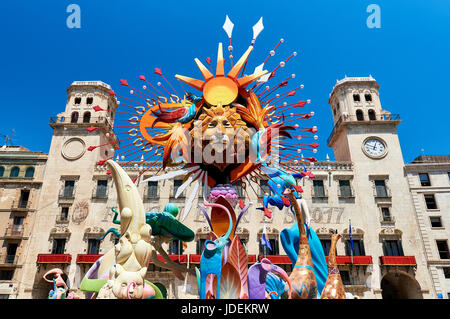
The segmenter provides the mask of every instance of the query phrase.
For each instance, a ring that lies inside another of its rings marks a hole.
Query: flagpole
[[[351,248],[350,246],[351,256],[351,263],[353,266],[353,241],[352,237],[351,224],[351,219],[349,219],[349,228],[350,242]]]

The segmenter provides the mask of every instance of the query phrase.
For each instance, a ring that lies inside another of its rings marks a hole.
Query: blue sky
[[[299,53],[279,74],[282,79],[295,72],[297,83],[303,83],[305,87],[299,96],[311,99],[310,109],[317,115],[312,119],[319,129],[319,146],[318,159],[324,159],[327,152],[333,160],[332,150],[326,146],[326,140],[332,129],[332,118],[327,99],[335,82],[345,76],[373,76],[381,86],[380,95],[383,108],[393,113],[400,114],[403,121],[398,128],[405,163],[421,154],[422,147],[425,154],[450,154],[449,128],[450,12],[450,2],[441,0],[417,1],[364,1],[360,0],[324,1],[151,1],[147,0],[117,1],[70,0],[10,1],[0,1],[0,28],[2,44],[0,50],[0,134],[8,134],[15,128],[15,143],[36,151],[48,152],[51,140],[51,129],[48,125],[48,118],[64,110],[66,101],[66,89],[74,80],[101,80],[120,90],[119,80],[124,78],[137,84],[139,75],[145,74],[155,82],[159,79],[153,75],[154,66],[161,68],[166,76],[170,77],[177,73],[194,77],[201,77],[193,60],[196,56],[203,61],[209,56],[215,61],[218,41],[228,42],[222,27],[227,13],[235,25],[233,33],[234,57],[240,56],[248,46],[252,36],[252,27],[262,15],[265,28],[258,39],[249,62],[252,68],[261,63],[281,37],[285,41],[268,65],[269,70],[295,50]],[[377,3],[381,9],[381,29],[369,29],[366,24],[367,5]],[[66,8],[73,2],[81,7],[81,29],[68,29]]]

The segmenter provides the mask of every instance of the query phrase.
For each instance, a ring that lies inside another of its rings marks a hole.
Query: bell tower
[[[332,147],[337,161],[375,160],[379,160],[387,156],[390,151],[398,151],[397,155],[399,155],[403,166],[403,161],[396,130],[396,126],[400,123],[400,117],[382,109],[379,94],[379,85],[373,77],[346,77],[336,83],[330,96],[329,101],[333,115],[334,128],[327,141],[328,146]]]

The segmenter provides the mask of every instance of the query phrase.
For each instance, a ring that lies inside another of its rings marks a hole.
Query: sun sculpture
[[[122,96],[111,90],[110,95],[115,97],[119,106],[117,110],[106,110],[94,105],[94,111],[108,111],[114,122],[114,130],[107,133],[110,143],[87,148],[92,151],[101,146],[110,145],[115,155],[97,163],[114,169],[113,177],[120,175],[114,157],[121,166],[142,166],[140,174],[131,183],[163,180],[183,177],[183,182],[176,192],[176,198],[190,185],[192,189],[180,219],[181,223],[193,208],[192,203],[202,188],[203,203],[197,206],[204,214],[211,229],[201,258],[200,269],[196,269],[200,298],[277,298],[319,298],[327,277],[327,266],[320,242],[310,225],[311,220],[305,201],[301,198],[302,188],[296,184],[298,179],[315,177],[305,167],[317,161],[313,156],[303,156],[304,151],[316,153],[317,127],[300,124],[315,115],[312,111],[303,111],[309,100],[292,100],[303,85],[287,90],[288,85],[295,78],[294,74],[281,78],[286,62],[298,54],[294,52],[270,71],[263,69],[284,39],[281,39],[265,60],[248,76],[245,71],[257,37],[263,29],[262,17],[253,28],[253,38],[250,45],[237,62],[233,63],[231,39],[233,25],[227,16],[223,27],[229,37],[230,69],[226,72],[223,45],[219,42],[214,76],[210,58],[206,59],[207,67],[196,57],[195,62],[203,78],[197,79],[181,75],[175,75],[184,93],[180,95],[159,69],[155,68],[155,74],[164,80],[169,89],[160,82],[154,84],[141,74],[142,87],[134,87],[125,80],[121,80],[121,85],[129,89],[130,96]],[[238,199],[237,186],[243,191],[248,200],[250,191],[256,194],[260,202],[257,207],[265,217],[271,218],[273,209],[289,207],[297,218],[297,223],[282,232],[282,244],[292,261],[295,271],[290,276],[266,259],[249,268],[246,249],[235,232],[240,220],[251,204]],[[129,297],[129,292],[114,289],[117,279],[123,279],[117,284],[138,285],[131,279],[140,278],[136,296],[150,298],[160,295],[158,288],[144,280],[142,274],[146,271],[145,258],[154,254],[155,247],[161,253],[159,233],[151,230],[157,226],[145,222],[145,214],[138,212],[139,228],[134,228],[137,235],[126,235],[124,223],[131,213],[120,211],[122,245],[126,244],[127,254],[139,252],[128,237],[143,240],[144,254],[139,263],[130,268],[136,274],[130,274],[111,253],[91,269],[84,283],[92,283],[93,274],[110,272],[106,291],[118,298]],[[267,179],[271,194],[267,193],[260,199],[259,179]],[[142,181],[140,176],[154,166],[160,169],[152,176]],[[188,270],[165,265],[178,275]],[[122,247],[115,247],[116,256],[120,256]],[[172,218],[166,221],[175,225],[179,220]],[[187,92],[183,83],[196,91]],[[184,242],[194,239],[187,235]],[[90,133],[99,127],[89,127]],[[240,212],[234,211],[238,204]],[[166,227],[170,231],[177,227]],[[149,249],[147,243],[154,244]],[[108,266],[102,266],[107,260]]]

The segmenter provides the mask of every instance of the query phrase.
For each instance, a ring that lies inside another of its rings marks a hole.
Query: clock
[[[384,157],[387,153],[387,146],[385,142],[381,139],[377,137],[369,137],[364,140],[362,147],[363,152],[368,156],[372,158],[380,158]]]

